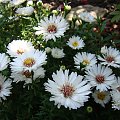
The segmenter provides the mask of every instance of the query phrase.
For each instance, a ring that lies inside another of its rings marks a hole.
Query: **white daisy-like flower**
[[[103,107],[105,107],[105,104],[109,102],[110,100],[110,92],[108,91],[101,91],[101,92],[97,90],[95,90],[93,94],[92,92],[92,97],[93,97],[95,102],[99,104]]]
[[[95,19],[89,12],[85,11],[86,12],[81,12],[78,17],[84,21],[87,22],[91,23],[97,21]]]
[[[16,57],[23,54],[24,53],[34,50],[34,47],[31,42],[30,42],[23,40],[13,40],[12,42],[8,44],[7,49],[7,53],[12,57]]]
[[[51,53],[51,55],[55,58],[63,58],[65,56],[65,52],[64,54],[63,49],[56,48],[52,48]]]
[[[18,8],[15,12],[20,15],[27,16],[33,15],[31,14],[34,12],[34,8],[32,6],[28,6],[26,7]]]
[[[38,22],[38,27],[34,27],[34,30],[36,30],[35,34],[38,35],[42,34],[43,35],[43,39],[45,39],[47,41],[51,39],[53,39],[55,42],[57,37],[58,38],[64,35],[64,34],[69,27],[68,23],[62,16],[58,16],[52,15],[54,16],[46,17],[42,20],[41,20],[39,24]]]
[[[116,90],[120,91],[120,77],[117,77],[115,81],[112,85],[112,89],[115,90]]]
[[[25,84],[32,83],[32,78],[33,80],[36,80],[36,78],[44,78],[45,75],[45,71],[44,68],[41,67],[35,70],[33,72],[31,72],[27,70],[27,71],[22,71],[22,72],[19,72],[17,73],[17,72],[12,72],[12,74],[11,74],[11,78],[13,78],[14,79],[14,81],[12,81],[18,83],[19,81],[25,81]],[[32,74],[34,75],[32,76]],[[33,77],[33,78],[32,77]]]
[[[88,53],[84,52],[80,53],[77,53],[74,58],[74,61],[76,66],[75,67],[79,69],[80,69],[80,68],[81,63],[84,67],[85,65],[86,70],[87,69],[97,63],[97,61],[95,55],[95,54]]]
[[[14,72],[18,72],[27,71],[27,70],[31,72],[32,71],[33,71],[37,69],[41,66],[46,63],[46,57],[47,59],[46,52],[41,51],[37,50],[34,50],[23,54],[22,55],[17,57],[18,58],[13,59],[13,62],[10,63],[12,71]]]
[[[112,101],[112,108],[114,108],[116,110],[120,110],[120,91],[116,90],[112,90],[114,91],[111,91]]]
[[[79,75],[78,76],[76,72],[72,72],[69,76],[69,70],[65,70],[65,72],[62,71],[64,70],[60,70],[55,74],[54,72],[52,76],[53,80],[48,79],[48,83],[43,84],[45,85],[45,87],[46,91],[50,92],[52,94],[52,98],[51,96],[50,101],[55,101],[55,106],[56,104],[59,109],[61,105],[65,106],[65,108],[74,109],[81,108],[79,107],[84,106],[84,102],[88,101],[89,95],[91,93],[90,89],[90,85],[86,83],[88,82],[86,81],[82,81],[83,77],[84,76]]]
[[[9,96],[10,96],[11,92],[10,93],[10,89],[12,89],[12,84],[11,86],[12,81],[9,79],[6,80],[6,76],[5,78],[4,76],[0,74],[0,102],[3,98],[3,100],[6,100],[6,97]]]
[[[84,41],[78,36],[71,36],[73,37],[69,38],[69,42],[68,40],[67,45],[73,49],[80,49],[84,47],[85,45]]]
[[[0,4],[2,1],[2,3],[6,3],[10,1],[11,0],[0,0]]]
[[[116,48],[108,47],[110,48],[105,47],[101,48],[101,50],[102,56],[98,56],[98,58],[101,62],[101,64],[109,66],[118,67],[120,67],[120,53]]]
[[[9,57],[6,55],[4,54],[6,53],[0,53],[0,71],[1,71],[7,68],[8,65],[10,61]]]
[[[10,3],[12,6],[16,6],[21,4],[25,2],[27,0],[11,0]]]
[[[116,75],[112,74],[112,69],[109,68],[101,65],[99,63],[98,65],[94,65],[88,69],[86,71],[85,80],[89,81],[91,85],[91,86],[96,87],[96,90],[100,90],[100,93],[102,91],[106,91],[111,88],[111,86],[115,81],[115,76]]]

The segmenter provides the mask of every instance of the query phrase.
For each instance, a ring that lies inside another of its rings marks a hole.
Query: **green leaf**
[[[102,24],[101,29],[100,27],[100,32],[102,32],[105,28],[107,20],[106,22],[105,20]]]
[[[120,5],[119,3],[116,7],[116,8],[120,10]]]
[[[120,11],[113,11],[115,12],[111,12],[110,15],[120,15]]]
[[[116,22],[120,21],[120,15],[116,15],[118,16],[114,16],[111,20],[111,22],[115,22],[116,20]]]

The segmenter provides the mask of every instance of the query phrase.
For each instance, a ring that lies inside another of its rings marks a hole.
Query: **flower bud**
[[[65,10],[69,10],[67,11],[71,10],[71,6],[70,5],[66,5],[64,6]]]

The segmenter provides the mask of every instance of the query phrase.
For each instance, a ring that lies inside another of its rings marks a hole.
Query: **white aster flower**
[[[85,80],[89,81],[91,85],[91,86],[96,87],[96,90],[100,90],[100,93],[102,91],[106,91],[111,88],[111,86],[115,81],[115,75],[112,74],[112,70],[110,68],[103,66],[102,67],[99,63],[99,65],[94,65],[91,67],[89,68],[91,69],[87,69],[85,77]]]
[[[51,96],[50,101],[55,101],[55,106],[56,104],[59,109],[61,105],[65,106],[65,108],[74,109],[81,108],[79,107],[84,106],[84,102],[88,101],[89,96],[87,96],[91,93],[90,89],[90,85],[86,83],[88,82],[86,81],[82,81],[83,77],[84,76],[79,75],[78,76],[76,72],[72,72],[69,76],[69,70],[65,70],[65,72],[63,72],[64,71],[60,70],[55,74],[54,72],[52,76],[53,80],[48,79],[48,83],[43,84],[45,85],[45,87],[46,91],[50,92],[52,94],[52,98]]]
[[[11,64],[11,68],[13,72],[18,72],[27,71],[27,70],[31,72],[32,71],[36,70],[37,69],[41,66],[46,63],[46,59],[47,57],[45,52],[37,50],[34,50],[23,54],[22,55],[17,57],[18,58],[13,59],[13,62],[9,63]]]
[[[120,91],[120,77],[116,78],[116,81],[112,84],[112,88],[113,90],[117,90]]]
[[[94,17],[88,12],[84,11],[86,12],[81,12],[78,17],[82,19],[83,21],[91,23],[96,21]]]
[[[13,82],[19,83],[17,82],[21,81],[25,81],[25,84],[32,83],[32,73],[33,75],[33,80],[36,80],[38,78],[44,78],[45,74],[45,72],[44,68],[41,67],[37,69],[32,72],[28,71],[29,70],[20,72],[16,73],[18,72],[12,72],[11,77],[12,78],[15,80]]]
[[[101,91],[101,92],[97,90],[95,90],[93,94],[92,92],[92,97],[93,97],[95,102],[99,104],[103,107],[105,107],[105,104],[109,102],[110,100],[110,92],[108,91]]]
[[[23,54],[24,53],[34,50],[34,48],[31,42],[30,42],[23,40],[13,40],[12,42],[8,44],[7,49],[7,53],[12,57],[16,57]]]
[[[20,15],[27,16],[33,15],[31,14],[34,12],[34,8],[32,6],[28,6],[26,7],[18,8],[15,12]]]
[[[44,19],[39,22],[41,23],[38,23],[38,27],[34,27],[34,30],[36,30],[35,34],[38,35],[42,34],[43,35],[43,39],[45,39],[47,41],[51,39],[53,39],[55,42],[57,37],[58,38],[64,35],[64,33],[69,27],[68,23],[62,16],[58,16],[52,15],[54,16],[46,17]]]
[[[84,52],[80,53],[77,53],[74,58],[74,61],[76,66],[75,67],[79,69],[80,69],[80,68],[81,63],[84,67],[85,66],[86,69],[90,68],[92,66],[97,63],[97,61],[95,55],[95,54],[88,53]]]
[[[85,45],[84,41],[78,36],[72,36],[67,43],[67,45],[68,45],[73,49],[80,49],[84,47]]]
[[[0,4],[2,1],[2,3],[6,3],[10,1],[11,0],[0,0]]]
[[[101,64],[109,66],[118,67],[120,67],[120,53],[116,48],[108,47],[110,48],[105,47],[101,48],[101,50],[102,56],[98,56],[98,58],[101,62]]]
[[[63,51],[63,49],[55,48],[53,48],[51,52],[51,55],[55,58],[63,58],[65,55]]]
[[[120,110],[120,91],[116,90],[112,90],[114,91],[111,91],[112,101],[112,108],[115,108],[113,109],[117,110],[115,109]]]
[[[3,98],[3,100],[6,100],[6,96],[9,96],[11,94],[10,89],[12,89],[11,83],[13,82],[9,79],[6,80],[6,76],[5,78],[4,76],[0,74],[0,102]]]
[[[7,68],[8,65],[10,61],[9,57],[6,55],[4,54],[6,53],[0,53],[0,71],[1,71]]]
[[[10,3],[12,6],[16,6],[21,4],[25,2],[27,0],[11,0]]]

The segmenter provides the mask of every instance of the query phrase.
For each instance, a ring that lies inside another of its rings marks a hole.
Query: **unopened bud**
[[[58,11],[56,10],[52,10],[52,13],[56,15],[57,13],[58,15]]]
[[[65,7],[65,10],[69,10],[67,11],[71,10],[71,6],[69,5],[65,5],[64,9]]]

